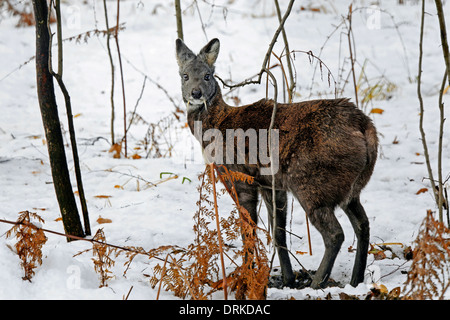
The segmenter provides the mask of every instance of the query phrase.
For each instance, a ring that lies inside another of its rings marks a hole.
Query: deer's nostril
[[[198,99],[201,98],[202,94],[203,93],[199,90],[193,90],[192,92],[192,96],[194,99]]]

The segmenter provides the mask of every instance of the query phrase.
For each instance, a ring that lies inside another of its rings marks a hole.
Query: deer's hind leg
[[[359,197],[355,197],[346,204],[342,206],[342,208],[349,218],[357,238],[357,249],[352,276],[350,284],[355,287],[360,283],[364,281],[364,274],[367,262],[367,255],[369,244],[369,238],[370,234],[369,225],[369,221],[366,215],[365,211],[360,202]]]
[[[319,267],[314,276],[311,287],[317,289],[324,286],[330,275],[336,258],[344,240],[344,234],[342,228],[334,214],[334,208],[330,207],[321,207],[310,210],[307,214],[312,224],[321,234],[325,247],[325,252]]]

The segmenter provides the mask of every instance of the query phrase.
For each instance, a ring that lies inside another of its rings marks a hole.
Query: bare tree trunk
[[[70,98],[68,91],[62,78],[63,68],[63,58],[62,35],[61,13],[60,6],[60,0],[56,0],[55,7],[57,24],[58,56],[58,73],[54,72],[52,67],[51,56],[52,38],[50,26],[50,15],[48,15],[49,48],[49,67],[50,73],[54,76],[58,83],[64,96],[67,114],[70,139],[72,148],[74,167],[77,183],[78,193],[82,210],[85,230],[84,231],[86,235],[91,235],[89,217],[83,185],[76,141],[75,130],[73,120],[73,116]],[[53,1],[50,1],[50,6],[52,5]]]
[[[74,195],[71,184],[64,147],[54,90],[53,79],[49,69],[49,42],[50,40],[47,25],[47,19],[48,9],[46,0],[33,0],[33,4],[36,24],[36,64],[37,90],[41,114],[46,136],[53,181],[55,191],[59,205],[65,231],[68,234],[76,236],[83,237],[84,235]]]

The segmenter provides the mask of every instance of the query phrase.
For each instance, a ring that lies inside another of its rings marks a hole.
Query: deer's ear
[[[177,60],[179,67],[181,67],[187,62],[192,60],[196,57],[194,53],[187,47],[181,39],[177,39],[176,42],[176,54]]]
[[[203,48],[201,50],[198,55],[198,57],[202,59],[204,61],[211,67],[213,66],[218,56],[220,49],[220,43],[218,39],[214,38]]]

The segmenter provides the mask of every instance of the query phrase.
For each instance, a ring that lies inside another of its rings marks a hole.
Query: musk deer
[[[350,284],[356,286],[364,280],[369,242],[369,222],[364,209],[360,202],[360,193],[370,179],[376,161],[378,140],[376,130],[371,120],[348,99],[315,100],[278,105],[273,127],[278,134],[277,154],[279,167],[275,175],[276,226],[272,226],[284,283],[289,286],[294,284],[295,279],[286,245],[286,224],[287,192],[291,192],[306,212],[309,220],[322,236],[325,247],[324,255],[310,285],[314,288],[321,288],[327,280],[344,239],[344,233],[334,214],[335,207],[340,206],[349,218],[358,241],[355,261]],[[261,173],[268,166],[259,160],[251,162],[251,141],[245,141],[245,161],[238,162],[235,157],[219,159],[230,153],[220,151],[227,147],[223,139],[209,137],[210,143],[198,131],[216,130],[224,137],[232,130],[241,130],[246,133],[269,128],[274,102],[264,99],[248,105],[237,107],[228,106],[223,100],[220,88],[214,77],[214,65],[219,52],[220,44],[218,39],[212,39],[196,56],[179,38],[176,42],[176,54],[182,85],[182,97],[187,106],[188,125],[205,151],[209,144],[215,144],[214,161],[220,160],[228,169],[254,176],[254,184],[236,182],[236,188],[240,204],[246,208],[256,223],[258,192],[266,204],[270,222],[273,218],[272,175]],[[232,146],[238,145],[233,136]]]

